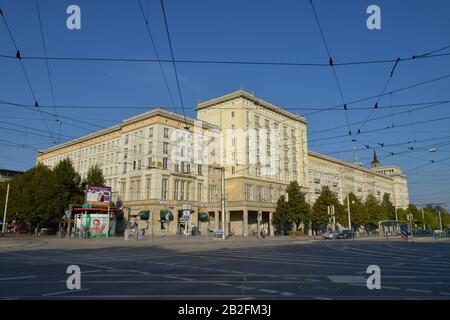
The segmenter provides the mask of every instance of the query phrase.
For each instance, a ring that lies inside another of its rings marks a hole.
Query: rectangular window
[[[175,163],[175,172],[179,172],[179,163]]]
[[[124,163],[123,166],[123,174],[126,174],[127,172],[127,163]]]
[[[139,154],[142,154],[142,144],[139,144],[138,150]]]
[[[168,158],[163,158],[163,169],[166,170],[168,169]]]
[[[124,153],[124,159],[127,159],[128,157],[128,148],[125,148]]]
[[[251,201],[252,199],[252,185],[246,184],[245,187],[245,200],[247,201]]]
[[[169,143],[165,142],[163,142],[163,154],[168,154]]]
[[[148,163],[147,167],[149,168],[153,167],[153,161],[152,157],[149,157],[148,159]]]
[[[162,179],[162,187],[161,198],[163,199],[167,199],[168,185],[168,179]]]
[[[235,111],[232,111],[231,114],[231,118],[234,118],[235,116]]]
[[[129,134],[125,135],[125,139],[124,143],[127,144],[128,144],[129,140],[129,135],[127,135]]]
[[[148,149],[148,154],[152,154],[153,148],[153,142],[149,142]]]
[[[270,129],[270,121],[267,119],[265,119],[265,127],[266,129]]]
[[[202,183],[198,183],[197,188],[197,200],[198,202],[202,202]]]
[[[200,164],[197,165],[198,175],[202,175],[202,165]]]
[[[180,199],[181,201],[185,200],[185,189],[184,191],[185,185],[185,181],[181,181],[180,188]]]
[[[136,170],[136,161],[133,161],[133,170]]]
[[[163,137],[165,138],[169,138],[169,128],[164,128],[164,132]]]
[[[255,115],[255,127],[259,127],[260,125],[260,117],[257,115]]]
[[[175,180],[174,191],[174,200],[179,200],[178,198],[179,190],[178,192],[179,186],[179,180]]]
[[[190,201],[191,199],[191,182],[187,181],[189,182],[186,182],[186,200]]]
[[[140,160],[138,160],[138,170],[141,170],[142,161]]]
[[[149,138],[153,138],[153,128],[149,128]]]

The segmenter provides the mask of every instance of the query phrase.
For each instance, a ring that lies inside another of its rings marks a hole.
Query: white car
[[[325,239],[334,239],[338,237],[339,233],[337,230],[329,230],[325,232],[322,237]]]

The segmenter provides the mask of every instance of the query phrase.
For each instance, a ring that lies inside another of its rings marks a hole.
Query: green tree
[[[353,227],[357,227],[366,225],[368,223],[369,217],[368,213],[366,208],[360,199],[354,194],[350,192],[349,196],[350,204],[350,212],[351,214],[350,219]],[[345,209],[345,216],[341,224],[348,226],[348,221],[347,202],[347,198],[345,198],[343,205]]]
[[[96,165],[90,167],[87,173],[86,179],[83,182],[83,188],[87,185],[98,186],[102,186],[106,183],[104,178],[102,169],[96,164]]]
[[[288,195],[287,209],[290,220],[289,222],[294,223],[297,229],[302,222],[305,223],[310,219],[310,214],[311,210],[310,205],[306,202],[306,198],[305,193],[301,192],[300,186],[297,181],[291,181],[286,190]]]
[[[286,200],[285,202],[285,197],[283,194],[278,200],[276,210],[273,214],[272,223],[281,234],[284,235],[288,228],[287,224],[290,224],[291,218],[290,220],[289,213],[289,212]]]
[[[276,224],[283,235],[287,228],[288,230],[288,225],[295,224],[296,228],[303,222],[304,223],[308,222],[310,215],[310,207],[306,200],[305,194],[301,190],[299,185],[297,181],[292,181],[288,186],[286,190],[288,197],[287,202],[284,196],[281,196],[277,203],[277,207],[273,217],[273,223]]]
[[[381,204],[382,210],[384,211],[384,215],[387,219],[388,220],[395,220],[396,216],[395,208],[393,204],[390,199],[390,194],[384,192],[383,197]]]
[[[314,225],[314,229],[317,230],[320,226],[328,223],[329,219],[328,210],[328,206],[334,205],[335,209],[335,215],[338,220],[342,220],[343,214],[343,210],[342,206],[334,193],[330,189],[328,186],[323,186],[320,194],[312,208],[311,220]]]
[[[54,190],[55,212],[55,216],[62,217],[66,208],[68,208],[69,204],[72,203],[74,204],[83,202],[84,196],[83,191],[80,184],[81,180],[80,176],[75,170],[70,159],[66,158],[58,163],[53,169],[54,179]]]
[[[10,195],[8,209],[9,220],[16,219],[20,219],[35,225],[42,221],[49,221],[54,218],[55,210],[55,205],[53,189],[54,187],[54,175],[51,169],[41,164],[39,164],[22,174],[14,176],[11,181],[10,190]]]
[[[406,212],[408,215],[411,214],[413,215],[413,221],[415,225],[422,229],[423,227],[423,223],[422,214],[420,210],[413,204],[409,204],[407,210],[406,208]]]
[[[387,218],[378,200],[374,195],[370,194],[369,193],[364,204],[368,214],[367,226],[371,227],[372,228],[377,228],[378,226],[378,222]]]

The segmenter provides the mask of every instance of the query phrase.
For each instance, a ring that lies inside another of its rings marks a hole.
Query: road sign
[[[71,210],[64,210],[64,212],[66,216],[66,217],[70,217],[71,213]]]
[[[406,225],[401,225],[400,228],[400,230],[402,238],[407,238],[409,233],[408,228]]]
[[[182,209],[185,210],[191,210],[192,208],[192,204],[190,203],[186,203],[182,205]]]
[[[191,214],[190,210],[184,210],[183,213],[183,220],[188,221],[190,217],[190,212]]]

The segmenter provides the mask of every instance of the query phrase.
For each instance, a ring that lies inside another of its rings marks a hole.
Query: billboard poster
[[[86,203],[97,205],[108,205],[111,200],[112,187],[102,186],[89,186],[89,184],[86,188]]]
[[[76,218],[76,229],[86,229],[89,233],[89,238],[93,238],[108,237],[109,228],[109,219],[108,214],[79,214]]]

